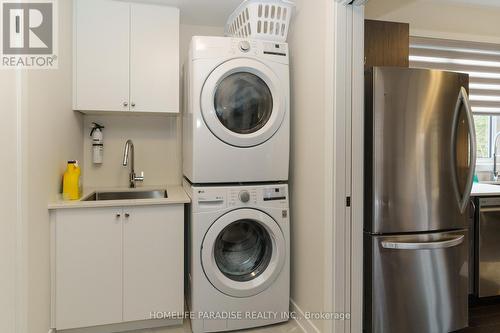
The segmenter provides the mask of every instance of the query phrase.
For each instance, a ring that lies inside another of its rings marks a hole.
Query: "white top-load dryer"
[[[289,71],[288,44],[226,37],[193,37],[190,47],[189,60],[185,69],[185,108],[183,116],[183,175],[192,183],[232,183],[274,181],[288,181],[289,161],[290,114]]]

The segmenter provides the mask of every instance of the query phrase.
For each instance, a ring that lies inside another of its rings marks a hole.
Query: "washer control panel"
[[[285,185],[272,185],[268,186],[249,187],[241,188],[229,189],[228,194],[228,205],[233,207],[238,206],[257,205],[261,205],[267,203],[271,204],[277,201],[287,200],[287,191]]]
[[[241,202],[246,203],[250,201],[250,195],[249,191],[245,190],[241,190],[239,194],[239,198]]]
[[[211,205],[224,204],[225,200],[225,195],[219,191],[213,189],[207,188],[203,188],[205,189],[198,189],[196,190],[197,202],[200,204],[209,204]]]
[[[246,185],[224,186],[186,187],[187,190],[191,190],[191,196],[194,211],[214,211],[228,208],[261,207],[275,207],[286,209],[288,206],[288,186],[285,184],[267,184],[263,185]]]
[[[230,206],[241,206],[253,204],[253,205],[257,204],[257,189],[248,187],[243,189],[239,188],[231,189],[228,191],[229,197],[228,201]]]
[[[285,200],[287,199],[287,195],[285,186],[276,186],[274,187],[264,188],[263,195],[263,201],[268,201]]]

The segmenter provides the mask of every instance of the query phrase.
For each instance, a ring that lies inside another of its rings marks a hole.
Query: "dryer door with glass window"
[[[201,109],[204,120],[207,126],[216,137],[227,144],[238,147],[251,147],[260,145],[271,138],[280,127],[286,113],[287,107],[285,99],[287,84],[280,82],[274,72],[267,66],[257,60],[247,59],[234,59],[223,63],[210,73],[203,87],[201,97]]]
[[[202,264],[205,274],[213,286],[223,293],[235,297],[248,297],[258,294],[268,288],[276,279],[279,275],[285,262],[286,254],[285,240],[281,229],[275,220],[265,213],[254,209],[237,209],[222,216],[214,222],[205,235],[202,248]]]

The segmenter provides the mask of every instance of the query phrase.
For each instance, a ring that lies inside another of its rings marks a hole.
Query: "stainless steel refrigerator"
[[[366,72],[365,83],[365,165],[364,282],[364,332],[403,333],[440,333],[454,331],[468,326],[468,257],[467,208],[472,186],[476,156],[476,148],[473,118],[467,95],[468,75],[434,70],[376,67]]]

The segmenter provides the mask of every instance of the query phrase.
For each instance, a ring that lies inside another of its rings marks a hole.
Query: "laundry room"
[[[0,0],[0,87],[2,104],[0,218],[0,333],[199,333],[222,332],[265,333],[405,333],[500,332],[500,235],[500,176],[498,154],[500,119],[500,7],[496,0]]]

